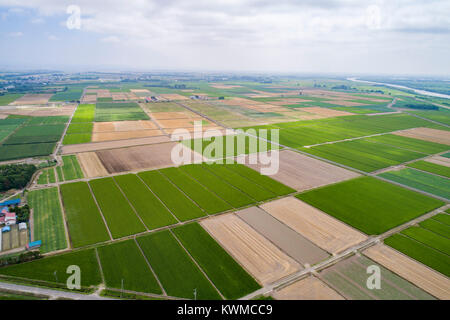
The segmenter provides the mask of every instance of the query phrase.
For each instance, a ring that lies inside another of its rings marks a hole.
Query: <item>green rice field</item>
[[[94,179],[89,182],[94,196],[106,221],[113,238],[118,238],[142,232],[146,230],[140,219],[134,211],[127,199],[122,193],[112,178],[105,178],[101,179]]]
[[[126,120],[148,120],[149,118],[147,114],[141,109],[137,103],[133,102],[97,102],[95,110],[95,121],[98,122],[123,121]]]
[[[75,248],[105,241],[110,239],[105,225],[97,206],[91,194],[88,184],[85,182],[76,182],[67,184],[60,185],[60,191],[61,193],[72,245]]]
[[[361,177],[332,185],[323,187],[302,193],[296,197],[369,235],[376,234],[380,234],[417,217],[433,210],[445,204],[438,200],[404,188],[370,177]]]
[[[78,161],[76,155],[70,155],[66,156],[62,156],[63,163],[62,168],[62,173],[65,179],[60,181],[68,181],[73,180],[80,179],[84,177],[82,170]]]
[[[197,223],[192,223],[173,229],[173,232],[193,258],[195,259],[214,284],[227,299],[236,299],[246,295],[260,288],[260,286],[226,251]]]
[[[419,161],[407,164],[407,166],[413,168],[432,173],[449,178],[450,178],[450,167],[445,166],[422,160],[423,161]]]
[[[72,119],[71,124],[75,123],[86,122],[92,122],[94,121],[95,111],[95,105],[93,104],[79,104],[77,108]]]
[[[44,169],[41,174],[40,174],[37,182],[38,184],[42,184],[55,183],[56,181],[56,177],[54,168],[47,168],[49,169]]]
[[[190,257],[173,236],[170,231],[161,231],[150,235],[138,238],[137,240],[139,244],[165,290],[168,295],[192,299],[194,298],[194,289],[197,289],[197,299],[220,299],[220,296],[209,281],[198,268]]]
[[[57,250],[65,249],[67,245],[62,210],[60,203],[58,189],[56,188],[49,188],[32,191],[27,194],[27,200],[33,211],[34,235],[34,240],[42,240],[41,253],[45,253]]]
[[[438,196],[443,198],[450,199],[450,180],[446,178],[441,177],[414,169],[408,168],[396,171],[392,171],[386,172],[379,174],[379,176],[404,185]]]

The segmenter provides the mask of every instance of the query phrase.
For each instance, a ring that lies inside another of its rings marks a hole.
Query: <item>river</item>
[[[399,89],[404,89],[412,91],[418,94],[430,96],[438,98],[441,98],[450,99],[450,95],[437,93],[429,91],[416,89],[400,85],[385,83],[376,82],[363,80],[359,80],[356,78],[347,78],[347,80],[357,82],[371,84],[382,85],[391,87]]]

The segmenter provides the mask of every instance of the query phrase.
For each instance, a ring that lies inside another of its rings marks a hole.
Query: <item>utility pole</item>
[[[57,273],[56,269],[54,272],[54,277],[55,275],[56,282],[58,282]]]
[[[124,287],[124,280],[122,277],[121,282],[121,294],[120,296],[122,299]]]

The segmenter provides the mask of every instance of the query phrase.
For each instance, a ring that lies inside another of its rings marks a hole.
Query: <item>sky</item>
[[[450,76],[450,0],[179,0],[0,0],[0,69],[56,69],[66,71],[153,71],[157,70],[307,73],[379,74],[433,75]]]

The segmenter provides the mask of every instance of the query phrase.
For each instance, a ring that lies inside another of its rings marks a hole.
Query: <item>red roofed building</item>
[[[16,214],[13,212],[6,212],[5,217],[4,215],[5,221],[5,225],[12,225],[16,224]]]

